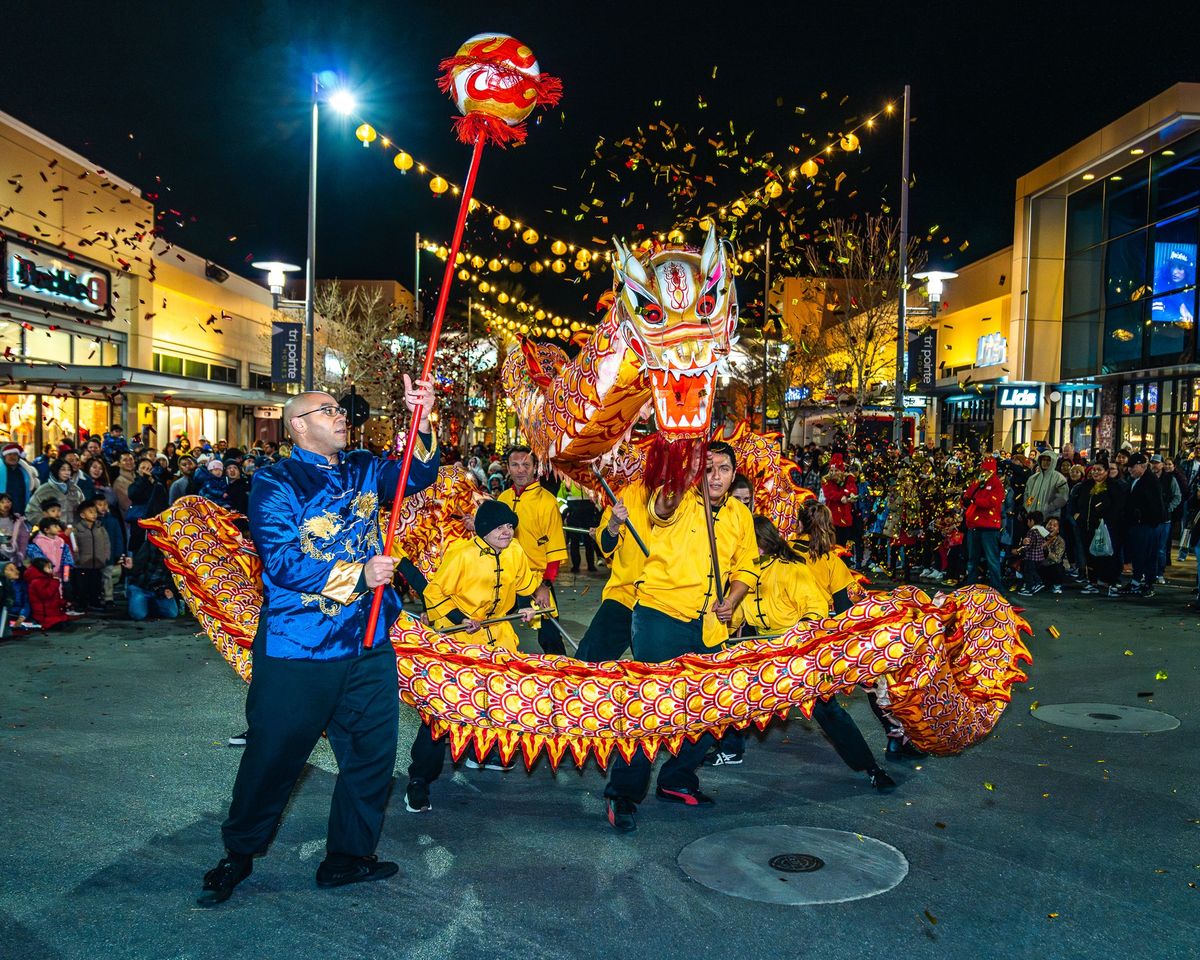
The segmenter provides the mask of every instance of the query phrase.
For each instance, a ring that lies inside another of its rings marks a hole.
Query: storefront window
[[[1200,133],[1195,133],[1173,146],[1169,153],[1165,151],[1159,152],[1152,159],[1151,196],[1151,215],[1153,220],[1162,220],[1182,212],[1200,207]]]
[[[1098,414],[1099,388],[1081,390],[1061,389],[1061,398],[1054,407],[1051,424],[1050,442],[1052,446],[1059,448],[1069,441],[1078,453],[1089,456],[1096,418]]]
[[[1143,303],[1136,302],[1107,310],[1105,314],[1103,349],[1103,371],[1110,372],[1135,368],[1141,364],[1143,332]]]
[[[47,329],[36,328],[27,333],[25,340],[25,357],[31,361],[37,362],[71,364],[71,335],[61,330],[52,331]]]
[[[228,411],[211,408],[173,406],[159,406],[156,416],[157,441],[160,448],[169,440],[178,443],[184,436],[190,445],[197,445],[203,437],[213,444],[220,439],[226,439],[231,445],[235,445],[235,439],[228,436]]]
[[[1198,397],[1197,390],[1200,382],[1193,378],[1165,378],[1156,380],[1122,385],[1119,434],[1121,442],[1128,441],[1136,448],[1144,448],[1164,454],[1178,454],[1197,434]]]
[[[30,394],[0,394],[0,441],[20,443],[24,449],[27,459],[31,459],[37,455],[36,438],[36,428],[39,409],[38,396]]]
[[[1071,195],[1068,202],[1068,223],[1067,228],[1068,252],[1072,254],[1103,242],[1103,182],[1101,181]]]
[[[1148,223],[1148,200],[1149,158],[1145,157],[1108,178],[1105,183],[1105,236],[1112,239],[1144,226]]]

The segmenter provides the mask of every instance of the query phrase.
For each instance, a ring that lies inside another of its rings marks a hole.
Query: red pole
[[[454,277],[455,263],[460,247],[484,144],[484,136],[478,135],[475,141],[467,176],[461,197],[460,206],[433,321],[428,346],[420,378],[427,381],[430,377],[449,294]],[[400,508],[410,471],[416,443],[418,418],[414,417],[407,438],[384,545],[385,555],[390,555],[400,512]],[[371,648],[386,585],[382,584],[375,588],[364,641],[365,648]]]

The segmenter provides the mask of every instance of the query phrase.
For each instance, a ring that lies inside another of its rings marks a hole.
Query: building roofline
[[[141,190],[137,187],[91,161],[74,151],[7,113],[0,111],[0,124],[11,127],[24,136],[60,154],[78,165],[134,194],[140,199],[144,199]]]
[[[1092,168],[1108,163],[1149,138],[1158,137],[1162,141],[1146,148],[1151,150],[1175,141],[1192,132],[1200,122],[1200,83],[1182,82],[1173,85],[1090,134],[1018,178],[1017,193],[1018,198],[1038,196],[1059,187]],[[1179,125],[1177,134],[1171,129]]]

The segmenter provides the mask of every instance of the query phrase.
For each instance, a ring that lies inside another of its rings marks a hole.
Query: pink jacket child
[[[27,552],[28,560],[44,557],[51,561],[53,575],[61,583],[69,579],[70,569],[75,563],[69,544],[60,536],[61,522],[51,519],[45,519],[30,542]]]

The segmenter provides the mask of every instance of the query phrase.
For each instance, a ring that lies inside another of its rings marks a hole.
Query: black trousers
[[[102,584],[103,569],[86,569],[77,567],[72,570],[72,599],[76,608],[82,611],[99,604]]]
[[[231,853],[249,855],[265,853],[298,778],[324,730],[339,765],[328,821],[327,854],[366,856],[375,853],[391,788],[397,749],[399,705],[395,655],[390,643],[381,644],[353,659],[333,661],[287,660],[265,655],[265,628],[261,626],[254,643],[254,668],[246,706],[248,737],[237,775],[228,817],[221,829],[225,846]]]
[[[585,529],[590,529],[599,523],[600,514],[595,505],[589,500],[570,500],[567,502],[566,521],[568,526]],[[586,555],[587,566],[589,570],[595,570],[595,561],[596,545],[594,539],[586,534],[571,532],[567,532],[566,536],[573,573],[579,571],[581,559],[580,547],[582,546]]]
[[[685,623],[654,609],[636,605],[632,613],[632,651],[635,660],[647,663],[661,663],[687,653],[702,653],[712,652],[703,645],[701,619]],[[694,743],[684,740],[676,756],[667,758],[659,771],[658,786],[667,789],[682,788],[697,789],[699,782],[695,772],[706,754],[717,743],[711,734],[705,733]],[[648,789],[652,766],[645,754],[639,749],[628,764],[615,752],[611,763],[610,778],[605,790],[605,797],[627,799],[636,803],[643,799]]]
[[[814,706],[813,717],[832,744],[841,759],[852,770],[861,772],[875,768],[877,764],[874,757],[854,719],[837,701],[834,696],[826,700],[818,700]]]
[[[580,643],[575,657],[581,661],[595,663],[618,659],[632,645],[632,610],[614,599],[603,600]]]

